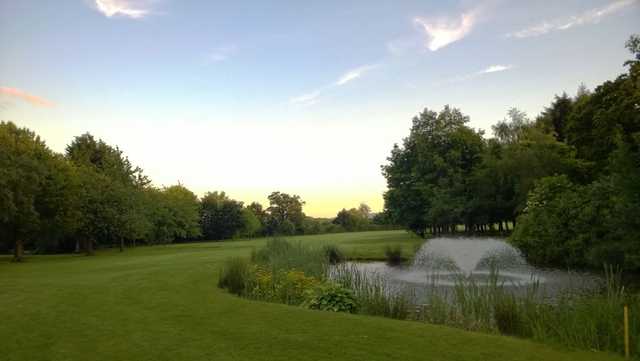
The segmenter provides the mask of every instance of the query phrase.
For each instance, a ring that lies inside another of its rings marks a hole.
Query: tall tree
[[[47,163],[52,154],[43,141],[31,131],[25,128],[20,128],[10,122],[0,122],[0,201],[0,233],[14,243],[14,261],[21,261],[23,257],[24,244],[32,239],[37,232],[40,219],[36,208],[37,198],[45,182],[47,173]]]
[[[302,231],[303,227],[303,222],[305,217],[302,208],[305,203],[298,195],[290,195],[286,193],[276,192],[272,192],[268,197],[270,205],[267,209],[269,216],[269,229],[272,234],[290,234]]]
[[[544,110],[538,118],[536,122],[545,130],[555,136],[558,141],[565,141],[566,137],[565,130],[569,116],[571,113],[573,105],[573,99],[563,92],[560,96],[556,95],[551,105]],[[580,94],[584,94],[582,91]]]
[[[395,145],[388,160],[389,164],[383,166],[383,174],[387,180],[388,190],[385,194],[385,208],[396,221],[422,236],[430,229],[433,233],[453,230],[455,225],[464,222],[464,210],[470,200],[468,191],[471,173],[480,161],[483,147],[482,134],[466,126],[470,119],[457,109],[446,106],[439,114],[427,109],[414,118],[409,136],[404,139],[402,147]]]
[[[248,214],[243,213],[243,203],[229,198],[224,192],[208,192],[201,200],[201,224],[204,237],[208,239],[217,240],[227,239],[239,235],[243,231]]]

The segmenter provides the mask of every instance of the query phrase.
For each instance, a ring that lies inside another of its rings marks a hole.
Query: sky
[[[380,170],[393,146],[407,136],[412,118],[424,109],[439,110],[448,103],[470,116],[470,127],[487,130],[515,106],[534,117],[560,92],[574,94],[581,82],[591,88],[624,72],[623,62],[631,57],[623,46],[629,35],[640,32],[640,0],[606,0],[525,1],[513,0],[455,1],[415,0],[234,1],[184,0],[0,0],[0,119],[35,130],[54,151],[62,152],[75,136],[88,132],[123,150],[133,163],[142,167],[158,187],[181,183],[197,194],[222,190],[234,199],[266,203],[266,196],[274,190],[300,195],[306,202],[304,211],[309,216],[330,217],[343,208],[357,207],[362,201],[380,212],[386,184]]]

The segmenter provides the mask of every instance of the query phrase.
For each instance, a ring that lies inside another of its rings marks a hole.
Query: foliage
[[[414,118],[409,137],[405,138],[402,146],[394,146],[388,164],[383,167],[383,173],[387,180],[388,191],[384,194],[385,206],[392,218],[423,237],[429,229],[433,233],[454,228],[456,224],[463,223],[463,211],[471,199],[463,191],[469,187],[470,174],[480,161],[483,148],[482,133],[465,126],[469,119],[457,109],[446,106],[439,114],[427,109]]]
[[[228,198],[224,192],[208,192],[201,200],[201,224],[203,235],[206,239],[218,240],[231,238],[240,234],[245,228],[246,215],[243,210],[243,203]]]
[[[538,341],[590,350],[612,351],[620,353],[623,349],[622,340],[621,313],[625,304],[634,309],[640,309],[640,298],[636,295],[628,295],[620,282],[621,273],[610,268],[606,270],[606,283],[602,291],[582,293],[569,293],[561,294],[554,303],[546,302],[542,289],[537,282],[527,286],[519,286],[525,289],[521,296],[517,296],[505,289],[504,285],[497,282],[498,269],[493,268],[489,278],[484,285],[461,275],[457,280],[452,294],[447,293],[446,289],[434,287],[430,290],[427,307],[422,314],[422,319],[427,322],[449,325],[471,330],[477,330],[531,338]],[[630,320],[630,331],[633,336],[640,327],[640,314],[635,313]],[[632,347],[635,349],[637,340],[632,340]]]
[[[15,246],[14,260],[21,261],[24,243],[34,240],[38,232],[41,214],[38,210],[38,205],[42,197],[51,196],[46,193],[53,162],[60,161],[34,133],[25,128],[19,128],[11,122],[0,122],[0,179],[0,200],[0,236],[11,241]]]
[[[261,234],[262,228],[262,224],[259,218],[254,213],[250,208],[243,208],[242,211],[241,220],[242,226],[238,234],[242,237],[253,237]]]
[[[401,146],[395,145],[382,172],[387,180],[388,190],[385,194],[385,211],[393,220],[421,236],[455,231],[462,224],[467,232],[508,231],[511,224],[516,228],[511,240],[534,262],[555,265],[599,268],[602,262],[617,264],[628,270],[640,270],[640,220],[630,214],[640,214],[640,72],[638,36],[632,36],[626,44],[636,60],[627,61],[628,72],[602,84],[590,92],[582,85],[574,98],[564,93],[556,97],[532,123],[524,112],[511,108],[506,119],[493,126],[493,138],[483,139],[482,134],[467,127],[468,119],[459,110],[446,107],[439,113],[426,110],[414,119],[409,135]]]
[[[299,305],[303,303],[306,297],[307,293],[322,282],[318,279],[310,276],[306,276],[303,271],[291,270],[268,269],[263,266],[258,266],[254,268],[255,272],[255,280],[248,292],[249,296],[260,300],[276,302],[293,305]]]
[[[307,292],[304,304],[307,308],[325,311],[340,312],[355,313],[357,310],[357,301],[354,296],[353,292],[349,289],[333,283],[325,283],[327,284],[322,284]]]
[[[354,208],[347,210],[343,208],[336,216],[332,223],[339,225],[347,231],[353,231],[362,230],[366,229],[370,222],[369,220],[370,208],[365,204],[361,204],[359,209]]]
[[[325,245],[323,248],[327,261],[331,264],[336,264],[344,261],[346,258],[342,251],[336,246],[334,245]]]
[[[233,294],[242,295],[246,292],[247,287],[251,282],[251,278],[253,277],[252,268],[247,259],[235,257],[237,258],[228,258],[222,265],[218,281],[218,287],[226,289]]]
[[[353,291],[358,307],[358,313],[400,319],[405,319],[409,317],[411,305],[410,296],[405,290],[392,288],[382,276],[378,274],[370,274],[352,265],[346,264],[340,264],[333,270],[332,279],[340,285]]]
[[[304,244],[297,242],[289,242],[285,240],[276,238],[268,240],[264,247],[252,253],[252,261],[257,264],[262,266],[269,267],[273,274],[280,271],[299,270],[307,275],[320,279],[325,279],[329,261],[324,249],[321,247]]]
[[[394,246],[390,245],[386,247],[385,252],[385,256],[387,264],[392,265],[397,265],[401,264],[404,260],[402,254],[402,247],[398,245]]]
[[[166,200],[168,210],[172,218],[174,225],[173,231],[170,233],[173,238],[183,240],[196,238],[202,234],[198,222],[198,201],[195,194],[182,185],[175,185],[167,188],[164,188],[162,192]]]
[[[268,196],[270,206],[266,209],[269,214],[268,227],[269,234],[274,235],[290,235],[302,232],[303,223],[305,216],[302,211],[302,207],[305,202],[297,195],[292,196],[286,193],[274,192]]]

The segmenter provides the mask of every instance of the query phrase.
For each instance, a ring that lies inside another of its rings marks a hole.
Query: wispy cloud
[[[513,65],[492,65],[477,73],[478,75],[490,73],[499,72],[509,70],[513,68]]]
[[[219,47],[215,49],[207,55],[207,61],[210,63],[224,62],[233,56],[237,53],[238,49],[236,45],[228,45],[226,46]]]
[[[334,82],[328,85],[306,94],[290,98],[289,103],[293,104],[312,105],[318,102],[319,98],[324,92],[336,87],[340,87],[361,77],[366,73],[378,67],[375,63],[374,65],[366,65],[347,71]]]
[[[147,16],[150,12],[150,2],[147,0],[95,0],[96,9],[108,17],[119,16],[128,17],[134,19],[139,19]]]
[[[369,71],[376,68],[376,65],[365,65],[349,71],[342,75],[335,84],[336,86],[340,86],[359,78]]]
[[[438,85],[456,83],[469,80],[488,74],[507,71],[515,68],[515,66],[511,65],[495,64],[497,65],[491,65],[479,71],[469,74],[460,75],[444,81],[435,84]]]
[[[414,23],[423,29],[427,38],[425,43],[427,48],[432,51],[436,51],[450,44],[462,39],[470,33],[476,23],[477,17],[475,11],[469,11],[456,18],[440,17],[442,18],[430,18],[430,19],[419,17],[414,18]]]
[[[45,99],[25,92],[18,89],[7,87],[0,87],[0,95],[3,95],[21,99],[30,103],[35,106],[44,107],[53,107],[56,105],[50,101]]]
[[[506,34],[507,37],[522,38],[533,37],[543,35],[553,31],[560,31],[569,29],[578,26],[589,24],[596,24],[606,17],[620,12],[624,9],[640,2],[637,0],[621,0],[610,3],[606,6],[589,10],[577,15],[571,16],[567,18],[556,19],[551,21],[546,21],[515,32]]]
[[[311,105],[316,103],[317,99],[320,95],[320,91],[314,91],[314,92],[291,98],[290,101],[291,104],[296,104]]]

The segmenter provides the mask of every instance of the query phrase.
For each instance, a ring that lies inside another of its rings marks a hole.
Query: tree
[[[52,156],[51,152],[35,133],[25,128],[19,128],[11,122],[0,122],[0,197],[0,234],[14,244],[14,261],[22,261],[25,242],[31,241],[36,233],[40,224],[39,214],[36,208],[37,200],[46,180],[47,170],[47,162]]]
[[[625,65],[629,66],[633,66],[640,63],[640,35],[636,34],[632,34],[625,44],[625,47],[634,55],[634,59],[625,62]]]
[[[96,140],[89,132],[82,135],[75,137],[71,144],[66,147],[66,157],[76,164],[81,165],[90,165],[96,168],[100,172],[124,184],[128,184],[140,186],[146,186],[151,182],[143,173],[142,169],[138,167],[133,167],[129,160],[119,148],[110,146],[101,140]]]
[[[291,195],[279,192],[273,192],[268,197],[270,205],[267,209],[269,216],[269,223],[268,227],[271,234],[292,234],[303,231],[303,222],[305,218],[302,208],[305,203],[298,195]]]
[[[183,185],[179,184],[163,188],[162,192],[166,203],[166,208],[169,214],[170,219],[172,223],[169,229],[169,235],[175,240],[187,240],[196,238],[202,235],[199,221],[200,219],[200,205],[197,196]]]
[[[363,229],[367,225],[369,221],[367,217],[360,209],[352,208],[349,210],[343,209],[337,213],[336,218],[331,222],[334,224],[340,225],[347,231],[355,231]]]
[[[254,213],[251,208],[242,208],[242,227],[240,233],[241,236],[248,237],[253,237],[259,234],[262,229],[262,225],[261,221]]]
[[[358,208],[358,212],[366,219],[368,220],[371,216],[371,208],[365,203],[361,203]]]
[[[138,216],[143,214],[141,207],[142,197],[140,193],[150,182],[139,167],[133,167],[122,151],[103,142],[86,133],[74,139],[66,149],[66,158],[79,168],[83,195],[80,206],[83,214],[88,215],[80,228],[87,254],[92,254],[94,242],[105,244],[119,243],[121,252],[124,248],[125,239],[137,239],[143,232],[145,221]]]
[[[265,232],[268,225],[269,219],[269,215],[260,203],[256,202],[253,202],[246,207],[255,215],[255,217],[259,220],[260,224],[260,229],[259,231],[261,234]]]
[[[556,95],[553,102],[541,114],[536,121],[537,125],[549,133],[553,134],[557,140],[564,141],[566,137],[565,132],[566,125],[573,106],[573,101],[565,92],[560,96]],[[580,95],[586,94],[585,90],[579,91]]]
[[[491,127],[495,137],[501,144],[513,144],[518,142],[525,131],[527,129],[532,125],[526,113],[514,107],[509,109],[506,118]]]
[[[568,117],[566,131],[567,147],[577,149],[578,162],[592,166],[587,168],[586,177],[577,178],[568,173],[538,180],[527,198],[527,206],[518,219],[518,224],[511,241],[522,250],[531,261],[556,265],[590,267],[599,268],[603,263],[620,266],[625,270],[640,271],[640,222],[635,215],[640,213],[640,65],[640,38],[633,36],[626,45],[634,54],[636,60],[627,61],[629,72],[597,87],[593,93],[580,95],[576,99]]]
[[[439,113],[426,109],[413,119],[413,123],[408,137],[404,139],[402,147],[395,145],[388,159],[389,163],[381,168],[387,181],[388,191],[384,194],[386,208],[393,220],[423,237],[428,230],[434,233],[454,230],[457,224],[464,223],[465,209],[470,201],[469,182],[471,173],[480,162],[483,147],[482,132],[477,132],[465,125],[470,120],[457,109],[447,106]]]
[[[640,131],[640,66],[638,46],[640,42],[638,35],[634,35],[627,41],[627,46],[636,59],[625,63],[630,66],[628,73],[618,76],[614,81],[606,81],[595,89],[591,95],[583,97],[577,101],[568,119],[566,128],[568,144],[576,148],[578,157],[594,164],[591,180],[595,180],[600,175],[608,172],[609,157],[617,146],[616,137],[621,133],[623,142],[630,143],[630,136]]]
[[[252,213],[248,214],[244,213],[243,203],[232,199],[228,198],[224,192],[208,192],[201,200],[201,223],[203,234],[207,239],[218,240],[231,238],[240,234],[245,230],[245,222]],[[253,222],[253,219],[248,220]]]

